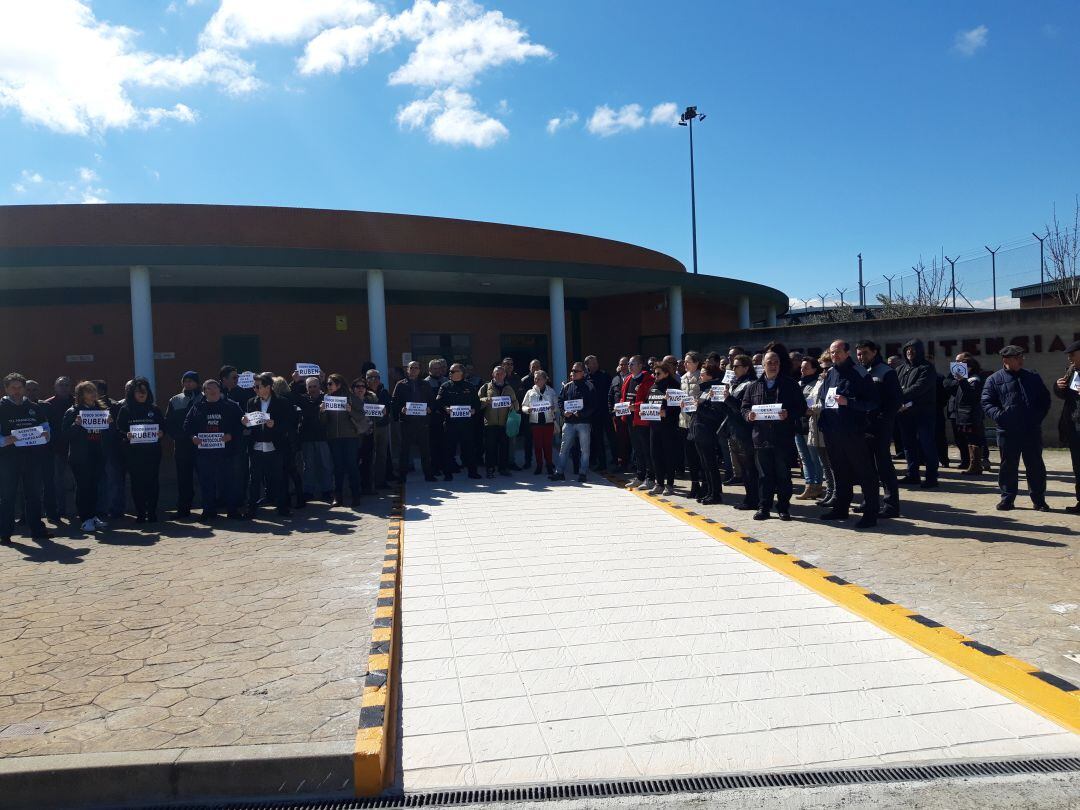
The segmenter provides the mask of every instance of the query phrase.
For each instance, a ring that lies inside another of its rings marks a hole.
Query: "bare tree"
[[[1047,269],[1047,280],[1055,298],[1063,305],[1073,305],[1080,304],[1080,228],[1080,194],[1074,199],[1074,221],[1072,225],[1060,223],[1054,206],[1051,223],[1047,225],[1045,243],[1049,258]]]
[[[894,294],[891,299],[887,295],[878,294],[877,299],[882,308],[874,313],[876,318],[900,318],[939,314],[947,308],[951,291],[944,264],[939,264],[936,258],[932,259],[931,266],[927,267],[920,256],[919,262],[912,268],[917,276],[917,288],[915,292],[906,294],[902,293]],[[960,285],[956,287],[959,293]]]

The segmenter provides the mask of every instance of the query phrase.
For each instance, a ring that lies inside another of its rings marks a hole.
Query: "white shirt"
[[[255,450],[261,452],[272,452],[276,449],[272,442],[257,442],[253,445]],[[259,402],[260,410],[264,413],[268,412],[268,408],[270,400],[269,398],[265,399],[260,398]]]

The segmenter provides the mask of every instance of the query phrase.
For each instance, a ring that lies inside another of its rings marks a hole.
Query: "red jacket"
[[[637,386],[629,400],[631,404],[632,414],[632,425],[640,427],[645,427],[651,424],[640,419],[639,414],[639,407],[642,402],[647,402],[650,390],[655,381],[653,375],[647,371],[642,374],[641,382]],[[635,379],[631,376],[627,376],[623,383],[620,401],[628,401],[629,389]]]

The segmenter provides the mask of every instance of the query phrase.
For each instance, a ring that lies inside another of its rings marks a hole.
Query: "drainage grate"
[[[5,739],[27,737],[40,735],[48,731],[49,725],[46,723],[16,723],[0,728],[0,739]]]
[[[274,802],[220,803],[198,805],[170,806],[170,810],[365,810],[422,807],[461,806],[481,803],[543,801],[564,799],[603,798],[633,795],[657,795],[707,792],[751,788],[813,787],[852,784],[866,784],[991,776],[1023,775],[1080,771],[1080,758],[1063,757],[977,762],[971,762],[834,770],[777,772],[534,785],[517,787],[473,788],[419,792],[368,799]]]

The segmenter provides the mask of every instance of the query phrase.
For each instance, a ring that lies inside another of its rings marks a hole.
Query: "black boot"
[[[689,497],[696,499],[701,493],[701,484],[697,481],[693,481],[690,490]]]

